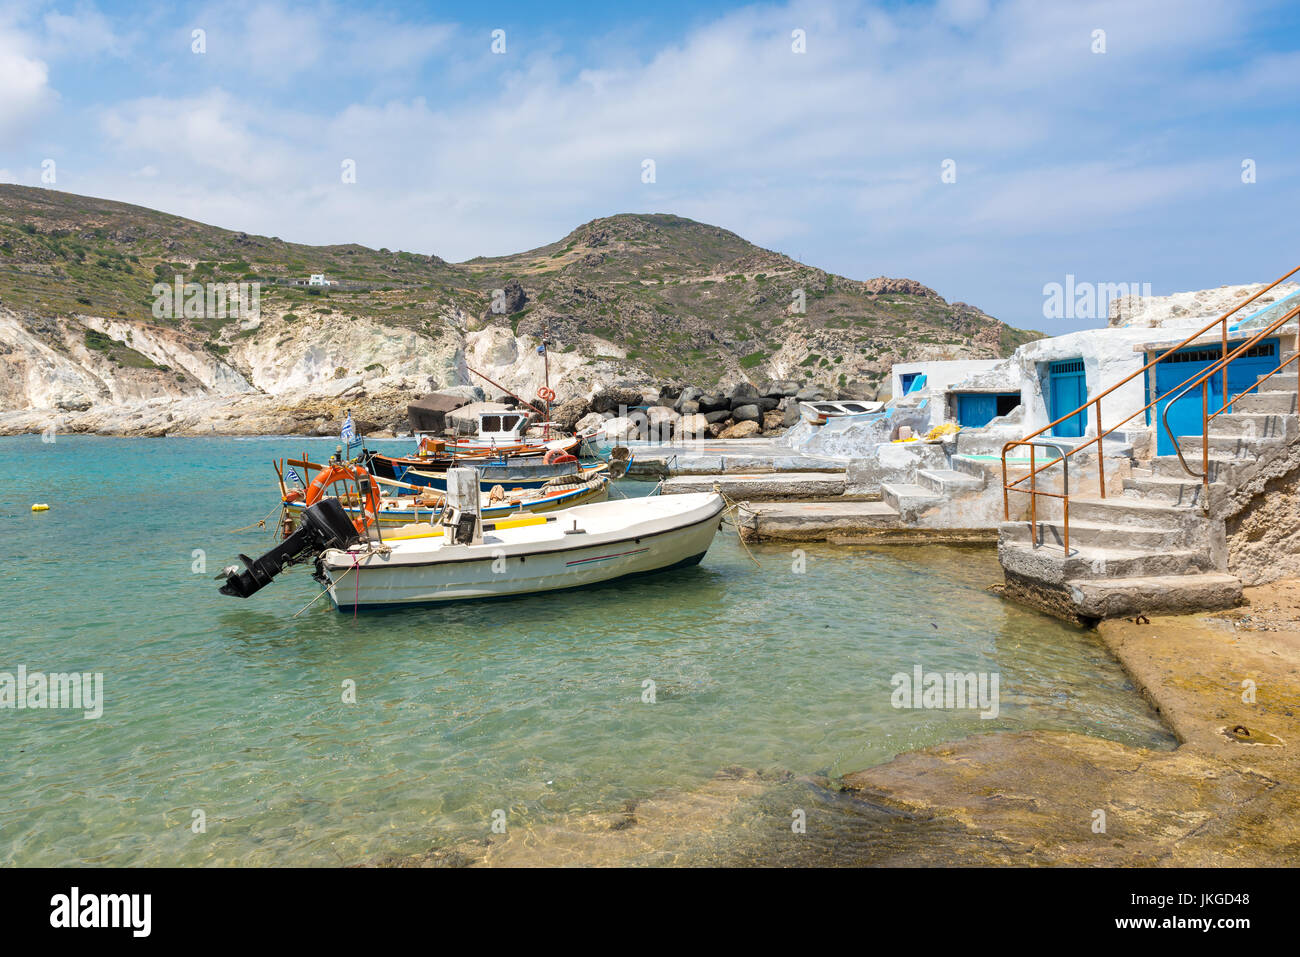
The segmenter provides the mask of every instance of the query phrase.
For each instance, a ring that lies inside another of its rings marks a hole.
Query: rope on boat
[[[335,587],[342,582],[344,578],[354,570],[350,568],[337,581],[325,586],[319,594],[309,602],[305,606],[291,617],[296,618],[304,612],[328,592],[330,588]]]
[[[282,504],[277,504],[267,514],[263,519],[259,521],[241,528],[233,529],[228,533],[234,534],[256,528],[266,528],[266,522],[275,511],[282,508]]]
[[[753,564],[761,569],[761,565],[755,557],[740,531],[740,523],[738,519],[738,514],[741,509],[745,508],[744,504],[733,500],[723,491],[719,484],[715,482],[712,489],[724,500],[724,513],[730,513],[731,519],[729,523],[736,532],[739,540]]]

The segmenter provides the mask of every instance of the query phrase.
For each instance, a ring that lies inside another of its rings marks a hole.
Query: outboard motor
[[[478,470],[470,468],[451,468],[446,471],[447,492],[441,523],[446,528],[445,535],[452,544],[474,545],[482,543],[480,480]]]
[[[240,558],[246,567],[242,572],[238,566],[227,566],[216,578],[226,582],[219,589],[222,594],[243,598],[252,595],[268,584],[286,567],[300,563],[330,548],[344,549],[360,541],[360,536],[346,512],[335,498],[325,498],[304,510],[298,530],[256,560],[240,553]]]

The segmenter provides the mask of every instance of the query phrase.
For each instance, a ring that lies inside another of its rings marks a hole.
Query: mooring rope
[[[741,526],[738,514],[744,505],[731,499],[721,488],[716,481],[713,485],[713,489],[724,501],[724,512],[732,514],[730,524],[736,532],[738,539],[750,559],[756,567],[761,567],[741,533]],[[752,509],[745,509],[755,515]]]

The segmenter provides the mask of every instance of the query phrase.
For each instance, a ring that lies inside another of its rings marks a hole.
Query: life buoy
[[[376,483],[371,480],[368,472],[363,467],[340,464],[331,464],[320,471],[308,486],[303,497],[304,506],[310,506],[324,498],[325,489],[337,482],[355,481],[359,488],[365,488],[365,501],[361,517],[352,520],[358,532],[364,533],[380,510],[381,502]]]
[[[289,489],[284,496],[284,502],[296,502],[302,498],[304,493],[299,489]]]
[[[547,451],[543,458],[543,462],[547,465],[572,463],[577,461],[576,457],[560,449],[552,449]]]
[[[556,393],[551,389],[547,387],[543,387],[538,390],[537,395],[539,398],[546,402],[552,402],[556,397]]]

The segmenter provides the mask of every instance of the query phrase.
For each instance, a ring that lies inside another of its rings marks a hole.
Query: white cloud
[[[56,97],[49,84],[48,68],[45,62],[30,54],[29,46],[19,33],[0,27],[0,103],[0,143],[12,140],[34,120],[54,104]]]

